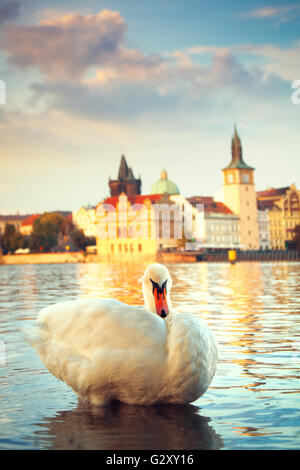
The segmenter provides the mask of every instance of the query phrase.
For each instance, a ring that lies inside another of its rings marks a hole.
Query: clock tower
[[[223,169],[223,180],[224,202],[240,219],[240,237],[242,249],[248,249],[252,250],[259,249],[258,215],[257,212],[257,203],[254,179],[254,168],[246,164],[243,159],[241,141],[235,125],[231,147],[232,159],[229,165]]]

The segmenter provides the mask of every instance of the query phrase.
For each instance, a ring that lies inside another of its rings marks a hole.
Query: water
[[[19,328],[33,322],[41,308],[61,300],[100,296],[113,297],[130,304],[142,304],[141,277],[146,265],[142,263],[129,265],[87,264],[0,266],[0,449],[224,449],[295,449],[300,447],[299,379],[300,359],[300,263],[250,263],[242,262],[233,266],[221,263],[173,264],[168,266],[174,281],[172,293],[173,305],[183,311],[200,314],[214,331],[219,343],[219,366],[211,386],[203,397],[189,406],[170,406],[135,407],[115,403],[105,408],[95,408],[79,405],[73,391],[46,370],[36,354],[23,340]]]

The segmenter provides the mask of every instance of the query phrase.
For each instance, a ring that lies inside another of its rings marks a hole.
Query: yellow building
[[[84,235],[88,237],[96,237],[96,212],[95,207],[88,206],[86,207],[82,206],[79,210],[72,213],[72,219],[77,228],[83,231]]]
[[[294,229],[296,225],[300,225],[300,193],[294,184],[290,186],[279,188],[269,188],[264,191],[257,192],[257,199],[261,205],[269,209],[269,226],[271,245],[271,249],[285,249],[292,242],[294,234]]]
[[[151,256],[157,254],[158,243],[153,226],[152,207],[161,197],[161,195],[140,195],[126,196],[126,193],[119,196],[112,196],[99,203],[96,208],[97,230],[97,234],[96,238],[98,255],[103,258],[112,257],[125,258],[129,256],[136,255]]]
[[[254,176],[254,169],[245,163],[242,156],[242,146],[235,126],[231,149],[232,153],[232,159],[229,165],[223,169],[223,178],[224,204],[230,208],[234,214],[238,215],[240,219],[240,241],[242,249],[248,249],[255,250],[260,248],[259,239],[258,222],[257,205]]]

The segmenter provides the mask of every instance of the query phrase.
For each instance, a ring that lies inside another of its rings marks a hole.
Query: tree
[[[70,232],[70,236],[75,247],[81,250],[85,250],[87,246],[93,245],[97,244],[96,243],[95,237],[86,237],[83,232],[83,231],[73,226],[73,228]]]
[[[7,224],[6,223],[4,232],[1,241],[1,246],[3,254],[7,254],[8,253],[13,252],[19,248],[24,248],[26,245],[26,240],[24,236],[19,232],[18,232],[13,224]]]
[[[31,236],[30,245],[30,249],[37,252],[41,251],[48,252],[55,248],[58,240],[58,236],[62,226],[65,222],[65,217],[55,212],[48,212],[50,213],[45,213],[40,216],[36,218],[33,224],[33,230]]]

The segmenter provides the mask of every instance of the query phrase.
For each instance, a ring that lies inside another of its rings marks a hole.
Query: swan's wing
[[[86,358],[90,359],[100,350],[127,350],[140,351],[160,349],[166,344],[167,331],[165,323],[159,316],[145,310],[141,307],[130,306],[115,300],[105,299],[84,299],[76,301],[62,302],[46,308],[40,312],[37,323],[41,336],[45,340],[53,342],[72,351],[75,355],[79,354]]]

